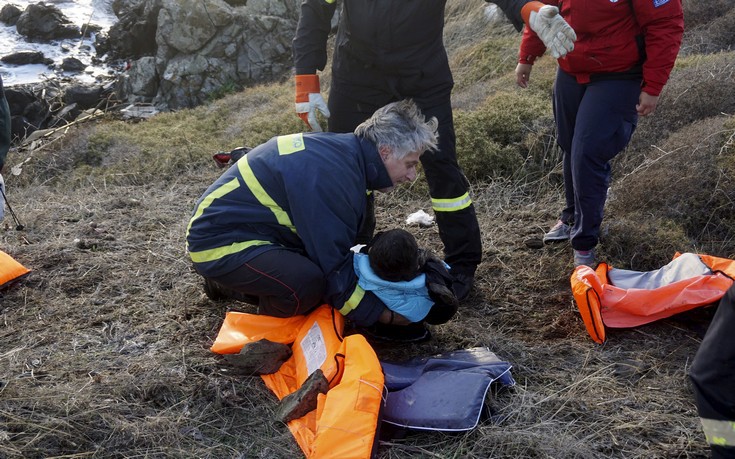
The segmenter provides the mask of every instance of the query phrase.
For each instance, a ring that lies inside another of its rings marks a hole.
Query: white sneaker
[[[544,243],[550,242],[563,241],[569,240],[572,226],[560,220],[558,220],[556,224],[544,235],[543,240]]]

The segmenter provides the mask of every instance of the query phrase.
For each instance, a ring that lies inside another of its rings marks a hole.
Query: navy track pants
[[[610,161],[627,146],[636,127],[637,121],[636,105],[641,91],[639,79],[606,79],[583,84],[577,83],[576,78],[559,69],[554,86],[553,102],[557,133],[557,141],[563,152],[563,165],[566,205],[560,217],[563,222],[572,224],[571,243],[575,250],[589,250],[597,245],[611,171]]]

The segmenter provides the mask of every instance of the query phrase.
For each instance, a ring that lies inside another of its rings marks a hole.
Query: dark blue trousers
[[[274,249],[263,252],[236,270],[221,276],[211,278],[227,296],[248,302],[258,302],[258,313],[278,317],[289,317],[306,314],[324,302],[325,281],[324,275],[319,267],[305,256],[291,250],[283,249]]]
[[[451,81],[436,92],[429,95],[416,94],[411,82],[405,83],[401,80],[376,74],[374,87],[361,87],[333,77],[328,103],[331,115],[328,128],[332,132],[352,132],[356,126],[368,118],[379,108],[391,102],[410,97],[422,110],[426,117],[436,117],[438,122],[438,151],[422,153],[421,162],[432,200],[456,200],[466,195],[469,200],[469,184],[456,159],[456,142],[451,103]],[[482,257],[481,235],[474,205],[454,209],[450,206],[443,211],[435,211],[439,234],[444,246],[444,259],[452,268],[453,273],[473,275]],[[375,226],[373,211],[370,207],[366,213],[368,218],[372,217],[371,233]]]
[[[641,91],[639,79],[603,79],[580,85],[574,77],[559,69],[556,78],[553,97],[554,113],[557,130],[557,141],[563,152],[563,165],[566,205],[559,219],[572,225],[571,240],[572,247],[577,250],[588,250],[597,246],[611,170],[610,161],[626,147],[636,127],[637,121],[636,105]]]

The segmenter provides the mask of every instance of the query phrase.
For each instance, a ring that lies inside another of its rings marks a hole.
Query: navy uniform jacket
[[[187,230],[187,249],[197,271],[205,277],[216,277],[235,270],[257,255],[275,248],[288,248],[306,256],[322,269],[326,281],[325,301],[352,319],[365,294],[357,285],[357,278],[354,272],[351,250],[364,215],[367,197],[366,191],[392,187],[392,182],[375,145],[352,134],[304,133],[276,137],[250,151],[208,188],[197,204]],[[370,313],[374,320],[378,310]]]

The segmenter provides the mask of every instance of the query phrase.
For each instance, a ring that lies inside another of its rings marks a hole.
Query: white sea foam
[[[38,64],[15,66],[0,62],[0,73],[6,86],[36,82],[60,76],[71,76],[82,82],[92,82],[96,76],[109,72],[106,65],[93,64],[92,58],[96,56],[93,38],[82,38],[71,40],[60,40],[41,43],[28,41],[16,31],[16,27],[0,24],[0,57],[22,51],[39,51],[54,62],[59,69],[64,58],[75,57],[89,66],[82,74],[68,74],[59,70],[52,70],[47,65]],[[117,20],[111,9],[111,0],[47,0],[46,3],[54,4],[73,23],[81,28],[88,24],[96,25],[107,31]],[[10,0],[23,11],[30,4],[40,2],[25,0]]]

